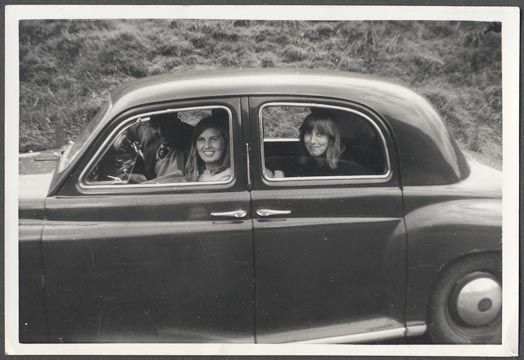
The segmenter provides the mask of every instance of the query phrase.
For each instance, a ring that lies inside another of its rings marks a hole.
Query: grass
[[[241,68],[313,68],[368,73],[407,85],[430,100],[445,120],[454,135],[466,148],[497,159],[501,159],[501,33],[486,32],[489,23],[473,22],[362,21],[349,22],[214,20],[61,20],[45,21],[29,20],[20,22],[20,152],[36,151],[53,147],[55,126],[63,126],[68,136],[73,140],[93,115],[103,96],[123,82],[152,75],[196,69]]]

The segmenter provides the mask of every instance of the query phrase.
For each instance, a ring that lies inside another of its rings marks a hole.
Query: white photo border
[[[5,353],[12,355],[259,355],[339,355],[454,356],[516,356],[518,351],[518,323],[519,295],[518,290],[519,258],[519,59],[519,7],[505,7],[449,6],[445,7],[415,6],[334,6],[243,5],[239,6],[181,5],[158,6],[130,5],[6,5],[5,10],[5,200],[4,208],[5,214]],[[43,19],[239,19],[262,20],[398,20],[473,21],[502,22],[503,164],[503,294],[502,345],[372,345],[262,344],[61,344],[21,344],[18,340],[18,177],[7,174],[18,174],[19,102],[19,21]]]

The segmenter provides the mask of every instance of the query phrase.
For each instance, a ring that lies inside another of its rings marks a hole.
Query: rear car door
[[[256,325],[257,343],[274,343],[294,341],[329,342],[336,343],[369,341],[404,335],[404,325],[406,238],[402,214],[402,197],[396,165],[396,152],[387,127],[374,113],[360,106],[339,101],[314,98],[290,97],[250,97],[250,109],[253,176],[252,204],[254,220],[254,244],[256,284]],[[300,126],[310,113],[329,111],[342,134],[343,147],[353,158],[347,161],[352,164],[356,162],[367,169],[354,174],[318,173],[309,176],[297,175],[300,146]]]
[[[249,192],[247,192],[240,120],[240,98],[221,99],[190,101],[151,106],[133,110],[116,118],[84,155],[79,165],[57,194],[46,200],[46,220],[43,231],[43,256],[45,296],[50,342],[254,342],[252,235]],[[137,148],[133,156],[110,155],[120,136],[131,126],[138,126],[160,114],[175,114],[185,122],[194,125],[203,117],[217,110],[228,113],[231,174],[227,179],[208,182],[187,181],[182,178],[161,182],[128,183],[131,173],[137,175],[139,168],[145,166],[137,161]],[[107,170],[112,160],[121,165],[133,163],[121,172]]]

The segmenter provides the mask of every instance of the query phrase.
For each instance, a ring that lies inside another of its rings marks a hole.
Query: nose
[[[316,133],[312,133],[311,136],[311,143],[316,143],[318,140],[318,135]]]

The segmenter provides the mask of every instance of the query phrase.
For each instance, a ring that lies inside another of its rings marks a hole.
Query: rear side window
[[[389,176],[389,162],[384,138],[375,122],[367,116],[353,109],[319,104],[272,103],[261,106],[259,118],[263,144],[263,159],[265,177],[270,180],[293,179],[342,178],[375,178]]]

